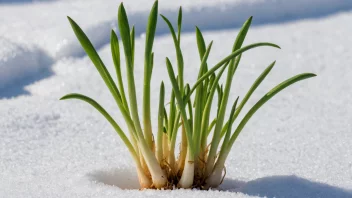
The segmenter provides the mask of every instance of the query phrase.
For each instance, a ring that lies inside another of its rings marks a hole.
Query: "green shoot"
[[[274,96],[292,84],[315,76],[315,74],[307,73],[299,74],[279,84],[262,97],[244,116],[235,127],[235,121],[254,92],[268,75],[275,65],[275,61],[266,68],[255,81],[244,97],[240,101],[238,96],[233,103],[229,117],[226,116],[231,91],[232,83],[241,60],[242,54],[254,48],[266,46],[267,47],[281,48],[277,45],[266,42],[255,43],[242,47],[252,21],[252,16],[242,26],[234,42],[232,51],[215,65],[209,65],[208,60],[212,47],[213,41],[207,43],[200,29],[196,27],[195,31],[200,63],[196,82],[192,84],[184,81],[184,63],[181,43],[182,25],[182,8],[179,9],[176,32],[169,19],[162,15],[160,15],[170,30],[176,54],[176,69],[174,69],[172,62],[166,57],[166,66],[171,86],[166,88],[162,81],[160,87],[157,122],[157,130],[154,135],[152,130],[151,109],[151,81],[154,64],[154,57],[153,46],[156,35],[158,12],[158,1],[155,1],[149,16],[146,31],[144,58],[144,73],[142,115],[141,120],[138,112],[137,98],[134,72],[135,62],[135,27],[130,28],[126,10],[121,2],[118,11],[118,24],[120,39],[115,32],[111,30],[111,52],[116,74],[116,82],[115,82],[89,39],[75,21],[68,17],[69,21],[76,36],[102,78],[114,99],[120,112],[127,125],[127,129],[122,129],[119,125],[102,106],[89,97],[75,93],[64,96],[60,100],[75,99],[87,102],[103,115],[112,126],[127,147],[135,163],[141,188],[173,189],[174,187],[183,188],[196,188],[205,189],[218,187],[221,183],[226,160],[235,141],[255,112]],[[120,44],[119,38],[122,42],[125,58],[126,73],[122,74]],[[171,94],[169,101],[165,101],[165,92],[169,88]],[[181,137],[180,149],[177,153],[176,143],[178,137]],[[123,75],[127,76],[127,86],[122,79]],[[211,114],[213,106],[217,108],[215,114]],[[222,75],[226,75],[225,81],[221,82]],[[129,133],[128,137],[125,131]]]

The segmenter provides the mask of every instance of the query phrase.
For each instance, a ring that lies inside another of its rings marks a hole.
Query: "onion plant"
[[[173,41],[177,60],[175,69],[168,57],[165,62],[172,88],[169,102],[165,100],[165,84],[161,82],[158,110],[157,131],[152,132],[151,109],[151,80],[154,63],[153,45],[158,19],[158,1],[155,1],[150,13],[146,29],[144,63],[143,105],[142,116],[139,115],[136,95],[134,71],[135,65],[135,37],[134,28],[130,26],[124,6],[120,4],[118,11],[118,18],[119,39],[115,32],[111,30],[111,53],[116,72],[116,82],[112,77],[90,41],[82,30],[72,19],[68,17],[70,23],[76,36],[98,71],[112,95],[127,125],[127,129],[122,129],[114,119],[104,108],[91,98],[77,93],[68,94],[60,99],[78,99],[87,102],[99,111],[114,128],[128,149],[135,163],[141,188],[198,188],[203,189],[214,188],[220,185],[223,179],[225,163],[232,147],[238,136],[254,113],[275,95],[287,87],[299,81],[316,76],[311,73],[303,73],[283,81],[260,98],[238,122],[238,126],[232,126],[253,93],[274,67],[275,62],[271,63],[259,76],[242,99],[237,98],[233,103],[229,116],[226,114],[232,82],[240,62],[242,53],[254,48],[265,46],[270,47],[281,48],[275,44],[263,42],[242,46],[252,21],[252,17],[245,21],[236,38],[231,52],[216,64],[212,66],[207,63],[212,46],[212,41],[207,45],[199,28],[195,30],[200,63],[197,81],[193,85],[184,81],[184,62],[181,47],[182,11],[180,7],[176,30],[165,16],[161,15],[161,17],[169,28]],[[120,56],[120,40],[122,41],[126,64],[127,87],[122,78]],[[177,137],[181,138],[179,152],[176,148]],[[212,108],[216,108],[216,116],[211,113]],[[225,80],[222,85],[220,78],[224,75]]]

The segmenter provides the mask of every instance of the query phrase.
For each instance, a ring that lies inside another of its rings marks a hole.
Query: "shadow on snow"
[[[245,1],[240,3],[230,3],[218,6],[206,6],[198,8],[186,9],[183,12],[183,19],[182,32],[193,32],[196,24],[202,31],[219,30],[224,29],[239,28],[249,16],[254,16],[253,25],[275,24],[310,18],[318,18],[344,11],[352,10],[352,1],[348,0],[312,0],[308,1],[304,0],[288,1],[278,0],[280,1],[262,1],[247,3]],[[116,29],[116,18],[109,20],[91,27],[84,30],[96,48],[99,49],[110,42],[110,29]],[[128,13],[130,26],[135,25],[135,31],[137,36],[144,34],[149,13],[147,12]],[[74,37],[68,45],[58,52],[57,57],[65,57],[69,56],[80,57],[85,56],[84,52]],[[158,17],[157,35],[169,34],[169,29],[161,17]],[[177,19],[178,10],[170,11],[166,11],[160,10],[159,13],[165,15],[173,24],[175,28]]]
[[[217,190],[237,193],[238,192],[253,196],[258,196],[272,198],[276,197],[285,198],[317,197],[322,198],[329,198],[333,197],[340,198],[352,198],[352,191],[322,183],[312,181],[292,175],[288,176],[284,175],[285,176],[270,176],[257,179],[247,182],[229,179],[225,179],[222,185]],[[96,171],[87,175],[89,179],[94,182],[117,187],[124,189],[139,189],[139,185],[137,175],[132,169],[124,168],[114,169],[106,171]]]
[[[333,198],[331,197],[340,198],[352,198],[352,192],[341,188],[322,183],[312,181],[292,175],[288,176],[284,176],[270,176],[261,178],[246,182],[238,181],[229,179],[225,179],[224,183],[220,187],[221,189],[233,192],[239,192],[250,195],[271,198],[277,197],[284,198],[297,198],[306,197]]]
[[[23,95],[30,95],[30,94],[26,89],[25,91],[25,86],[29,85],[33,83],[49,77],[53,75],[53,73],[51,69],[49,68],[44,68],[32,75],[30,75],[12,83],[8,85],[4,88],[0,89],[0,100],[2,99],[11,98]]]
[[[42,50],[38,48],[36,48],[32,51],[21,48],[15,56],[10,58],[6,61],[0,61],[0,68],[2,68],[0,75],[0,100],[4,98],[10,98],[22,95],[29,95],[30,93],[25,90],[25,86],[31,84],[35,82],[49,77],[54,74],[50,66],[54,63],[53,59]]]

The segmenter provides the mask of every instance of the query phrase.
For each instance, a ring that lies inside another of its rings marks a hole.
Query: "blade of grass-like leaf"
[[[189,118],[189,120],[193,120],[193,116],[192,103],[190,99],[187,104],[188,108]],[[185,87],[185,91],[184,96],[188,95],[188,94],[190,90],[190,85],[187,83]]]
[[[206,185],[208,185],[211,183],[221,183],[221,177],[224,166],[224,165],[226,158],[227,157],[225,152],[224,152],[227,148],[227,143],[230,137],[231,133],[232,126],[234,115],[238,100],[238,96],[237,98],[233,105],[230,115],[229,119],[229,123],[230,123],[225,137],[222,144],[220,152],[220,154],[217,159],[211,174],[207,179],[206,181]]]
[[[172,36],[174,43],[176,51],[177,62],[178,68],[178,74],[179,78],[178,80],[181,93],[181,94],[183,93],[184,83],[183,77],[184,63],[182,52],[180,48],[179,42],[178,42],[175,31],[171,23],[165,16],[161,15],[161,16],[168,26]]]
[[[252,15],[250,18],[246,20],[238,34],[238,38],[237,36],[236,39],[234,43],[233,50],[231,51],[235,51],[241,48],[242,45],[247,34],[252,21],[252,17],[253,19]]]
[[[235,51],[241,48],[245,38],[247,34],[251,24],[252,20],[253,17],[251,16],[250,18],[246,20],[239,32],[234,43],[232,51]],[[236,59],[232,59],[230,63],[230,67],[232,67],[232,64],[235,64]],[[231,72],[232,72],[232,75],[234,75],[236,70],[237,70],[237,66],[235,66]],[[237,61],[239,62],[241,58],[240,56]]]
[[[173,129],[171,133],[171,142],[173,141],[172,139],[177,137],[175,135],[175,132],[177,136],[177,131],[180,126],[180,113],[178,110],[176,113],[175,121],[174,119]]]
[[[121,37],[124,47],[125,54],[126,60],[126,68],[127,74],[128,86],[130,105],[130,109],[134,125],[136,129],[139,140],[139,144],[141,147],[141,152],[145,160],[153,181],[154,186],[158,188],[165,185],[166,181],[166,177],[165,173],[161,168],[150,145],[149,138],[152,139],[152,137],[148,137],[148,133],[146,133],[146,137],[144,137],[139,117],[138,110],[135,85],[133,68],[132,63],[132,54],[130,34],[129,29],[130,31],[127,15],[124,7],[122,2],[119,7],[118,14],[118,26],[120,31]]]
[[[197,43],[199,54],[201,61],[201,65],[199,70],[198,77],[199,78],[205,73],[206,73],[208,69],[207,66],[207,61],[213,42],[212,40],[207,48],[206,48],[204,39],[202,34],[200,30],[196,27],[196,33]],[[196,100],[198,100],[198,97],[202,97],[202,98],[206,97],[207,93],[205,90],[203,93],[203,95],[200,95],[196,94]],[[209,79],[205,79],[205,84],[207,84],[209,83]],[[207,89],[207,86],[204,88]],[[196,105],[196,102],[195,103]]]
[[[218,109],[217,116],[217,120],[214,131],[211,145],[207,161],[206,172],[206,176],[210,175],[213,170],[215,161],[216,155],[221,138],[221,131],[223,126],[228,100],[229,95],[235,71],[236,71],[238,66],[241,59],[241,53],[239,56],[234,58],[230,60],[224,91],[223,91],[220,105]],[[234,43],[233,49],[232,51],[240,50],[249,28],[251,23],[252,17],[250,17],[244,24],[241,29]]]
[[[153,66],[153,54],[152,52],[155,34],[157,24],[158,10],[158,1],[155,1],[155,2],[151,10],[149,15],[148,22],[146,30],[145,53],[144,56],[145,60],[144,65],[144,75],[143,98],[143,116],[144,132],[146,140],[150,148],[154,147],[153,146],[153,137],[151,120],[150,97],[150,84]]]
[[[146,78],[150,81],[152,71],[151,62],[151,57],[154,41],[157,23],[158,13],[158,1],[155,1],[149,15],[148,22],[146,30],[145,52],[145,60],[144,64],[145,74],[145,78]]]
[[[189,147],[190,155],[194,157],[194,146],[192,140],[192,130],[189,123],[185,109],[184,103],[182,98],[180,90],[178,86],[177,82],[171,63],[167,57],[166,60],[166,64],[169,76],[177,102],[178,107],[181,114],[182,120],[183,120],[186,132],[188,145]]]
[[[229,61],[239,55],[253,48],[259,47],[262,46],[269,46],[281,49],[280,48],[278,45],[270,43],[262,42],[264,43],[256,43],[246,46],[235,51],[229,55],[219,62],[212,68],[207,72],[200,78],[199,78],[193,86],[190,93],[185,99],[185,101],[188,101],[191,95],[195,90],[200,83],[201,83],[218,69],[228,62]]]
[[[128,105],[126,97],[122,78],[121,71],[120,55],[119,42],[116,34],[113,29],[111,32],[111,48],[112,56],[115,68],[116,71],[118,84],[121,96],[122,101],[127,112],[130,114]]]
[[[249,120],[259,108],[274,96],[281,91],[287,87],[299,81],[310,78],[314,77],[317,75],[310,73],[303,73],[290,78],[285,81],[284,81],[272,89],[259,100],[248,112],[239,124],[235,131],[232,135],[230,140],[228,144],[226,152],[229,152],[233,144],[244,127]]]
[[[139,118],[138,111],[138,107],[136,97],[136,95],[134,77],[132,62],[132,50],[131,45],[130,30],[127,16],[123,3],[121,3],[118,10],[118,25],[121,37],[123,44],[126,60],[126,70],[127,74],[128,88],[130,104],[130,109],[133,122],[137,133],[140,140],[144,141],[144,138]]]
[[[202,97],[204,89],[204,87],[201,83],[200,86],[198,86],[196,93],[196,99],[194,103],[196,104],[195,107],[194,117],[193,124],[193,139],[195,150],[195,159],[198,159],[199,149],[200,151],[201,137],[201,130],[198,129],[201,129],[202,113],[203,109],[202,104]]]
[[[206,170],[206,175],[209,176],[213,170],[214,164],[216,158],[215,154],[216,155],[221,138],[221,131],[223,126],[227,105],[229,96],[232,83],[234,75],[233,76],[233,72],[238,66],[241,58],[240,54],[239,56],[234,59],[236,60],[231,60],[229,66],[224,90],[222,94],[221,103],[217,113],[217,120],[214,131],[208,156]]]
[[[135,28],[133,25],[130,33],[131,45],[131,49],[132,63],[132,67],[134,71],[134,62],[135,46]]]
[[[203,85],[204,84],[199,84],[201,85],[197,87],[195,98],[195,111],[193,123],[193,139],[195,150],[194,149],[195,155],[196,160],[200,151],[201,140],[201,136],[202,130],[199,129],[201,129],[201,125],[203,113],[202,112],[204,108],[202,100],[204,97],[204,93],[202,92],[206,92],[206,90]],[[210,42],[209,46],[208,46],[206,51],[203,56],[198,77],[200,77],[205,69],[207,60],[210,52],[211,51],[212,43],[214,42]],[[187,104],[186,101],[185,104]]]
[[[168,130],[168,134],[169,140],[171,140],[171,136],[174,126],[174,122],[176,115],[176,109],[175,98],[175,94],[173,90],[171,93],[170,104],[169,115]]]
[[[154,65],[154,51],[153,53],[152,51],[150,60],[151,62],[151,66],[150,79],[151,79],[153,69]]]
[[[231,135],[232,126],[235,118],[234,116],[236,109],[239,98],[238,96],[234,103],[230,114],[228,122],[229,122],[229,127],[228,125],[227,131],[225,137],[223,141],[223,144],[221,150],[226,150],[227,146],[227,144]]]
[[[164,107],[164,123],[166,131],[168,131],[168,117],[167,112],[165,106]]]
[[[206,71],[207,64],[207,60],[209,56],[209,52],[210,53],[213,42],[212,40],[206,49],[205,53],[203,55],[201,62],[200,70],[198,75],[198,79],[203,75],[204,71]]]
[[[109,114],[104,108],[100,106],[97,102],[90,98],[86,96],[79,94],[73,93],[64,96],[59,100],[76,99],[81,100],[86,102],[90,104],[91,105],[103,115],[113,127],[118,134],[129,150],[134,157],[138,156],[137,155],[135,150],[125,134],[120,127]]]
[[[216,79],[216,75],[214,73],[210,76],[209,81],[207,92],[208,93],[207,98],[209,95],[209,93],[214,83],[215,77]]]
[[[217,105],[218,103],[217,108],[218,109],[217,112],[218,112],[220,108],[222,97],[223,93],[222,84],[220,87],[219,83],[216,87],[216,88],[218,95],[218,101]]]
[[[234,122],[244,106],[250,97],[257,88],[265,78],[270,72],[271,70],[274,66],[276,62],[275,60],[274,62],[269,65],[256,80],[251,87],[245,96],[236,110],[233,121]],[[227,122],[224,127],[222,132],[222,136],[224,135],[227,129],[229,123]]]
[[[102,77],[116,101],[116,102],[120,103],[121,99],[120,94],[116,86],[109,73],[99,56],[94,47],[88,38],[83,31],[78,25],[78,24],[69,17],[67,17],[75,34],[82,46]]]
[[[201,62],[202,60],[206,50],[206,46],[203,35],[202,34],[199,28],[196,25],[196,34],[197,44],[198,50],[200,57]]]
[[[118,25],[123,44],[124,50],[125,51],[126,63],[128,67],[132,67],[132,59],[133,55],[132,54],[132,50],[130,32],[130,28],[127,16],[126,11],[123,5],[123,3],[121,3],[118,10]]]
[[[203,56],[200,68],[200,71],[198,75],[198,78],[199,80],[201,73],[202,75],[201,71],[203,71],[205,69],[207,60],[210,52],[211,50],[211,49],[213,42],[209,42],[211,43],[209,44],[206,51],[205,52],[204,56]],[[199,82],[197,86],[194,86],[193,87],[190,91],[186,97],[184,97],[184,100],[185,104],[188,103],[189,98],[190,100],[191,94],[192,94],[195,89],[196,91],[196,89],[198,85],[202,83],[202,82],[203,81]],[[199,96],[196,92],[196,99],[194,105],[196,105],[196,102],[198,96]],[[208,74],[207,78],[209,76]],[[198,79],[197,83],[199,81]],[[205,79],[204,77],[203,80]],[[215,70],[214,71],[215,73]]]
[[[215,126],[216,122],[216,118],[214,119],[213,120],[210,124],[207,130],[207,135],[208,137],[210,133],[214,126]]]
[[[85,51],[92,61],[98,71],[102,77],[105,83],[109,89],[113,96],[126,122],[128,126],[130,131],[134,131],[132,132],[135,133],[135,129],[133,123],[133,122],[128,112],[125,108],[121,98],[121,96],[110,74],[106,68],[92,44],[82,30],[69,16],[68,19],[71,25],[74,32]]]
[[[158,126],[157,143],[156,155],[159,162],[160,164],[163,159],[163,141],[162,143],[163,135],[163,130],[164,112],[164,106],[165,90],[164,83],[162,82],[160,87],[159,104],[158,122]]]
[[[213,100],[215,92],[218,86],[218,83],[228,64],[226,64],[219,72],[216,77],[214,81],[213,85],[211,89],[207,100],[204,109],[202,117],[201,126],[201,149],[204,150],[200,152],[205,152],[206,147],[207,145],[206,140],[207,142],[207,134],[208,126],[210,118],[210,114]]]
[[[177,38],[178,44],[180,47],[181,36],[182,22],[182,7],[179,8],[178,19],[178,34]]]
[[[206,52],[206,47],[205,43],[204,38],[199,28],[196,25],[196,34],[197,44],[199,55],[201,60],[201,62]],[[205,63],[204,68],[200,69],[199,72],[198,78],[208,71],[208,68],[207,63]],[[202,97],[203,104],[201,105],[204,107],[208,93],[208,91],[204,91]],[[208,88],[211,89],[207,86],[209,86],[209,80],[212,78],[206,78],[204,84],[204,89],[208,90]]]

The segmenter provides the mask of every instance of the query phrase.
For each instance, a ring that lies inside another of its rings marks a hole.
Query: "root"
[[[164,159],[162,160],[164,164],[162,165],[164,165],[169,169],[165,170],[167,171],[167,175],[169,176],[176,176],[176,174],[169,163],[168,163],[166,159]],[[171,175],[170,174],[171,172]]]

